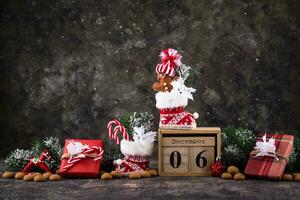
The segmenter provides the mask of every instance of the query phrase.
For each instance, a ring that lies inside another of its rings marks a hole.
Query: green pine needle
[[[49,137],[44,140],[40,141],[36,141],[32,144],[32,148],[30,150],[18,149],[15,150],[10,153],[9,154],[5,160],[5,168],[8,170],[16,171],[20,171],[26,166],[30,159],[34,157],[38,158],[45,149],[48,149],[51,156],[51,160],[50,161],[46,160],[45,162],[49,168],[55,170],[59,168],[61,154],[62,152],[62,148],[58,138],[54,137]],[[33,170],[39,171],[41,169],[35,168]]]
[[[244,169],[251,151],[252,150],[256,140],[256,136],[255,135],[251,130],[244,128],[239,127],[239,128],[229,125],[224,128],[224,132],[222,135],[222,161],[225,166],[234,165],[235,165],[241,169]]]
[[[185,81],[186,86],[191,87],[193,84],[195,79],[195,75],[196,76],[194,71],[193,68],[190,68],[189,71],[189,75]]]

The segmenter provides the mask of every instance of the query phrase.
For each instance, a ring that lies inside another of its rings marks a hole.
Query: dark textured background
[[[154,66],[159,62],[158,55],[161,49],[168,47],[178,48],[183,56],[183,62],[193,67],[196,75],[193,85],[197,90],[194,103],[191,102],[188,108],[191,112],[197,111],[200,115],[198,122],[201,126],[223,126],[229,124],[240,125],[260,131],[285,130],[294,133],[300,128],[300,73],[299,62],[300,0],[256,0],[237,0],[233,1],[217,0],[158,1],[74,0],[48,1],[2,0],[0,33],[1,39],[0,98],[0,156],[4,156],[8,151],[17,147],[28,147],[31,141],[50,135],[61,137],[107,138],[106,125],[110,118],[124,112],[139,111],[149,111],[159,117],[155,106],[154,93],[150,88],[155,79]]]

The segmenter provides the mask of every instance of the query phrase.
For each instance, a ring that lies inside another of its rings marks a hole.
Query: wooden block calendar
[[[158,134],[158,155],[159,175],[164,176],[210,176],[210,165],[215,161],[217,157],[221,155],[221,129],[218,127],[200,127],[193,129],[159,129]]]

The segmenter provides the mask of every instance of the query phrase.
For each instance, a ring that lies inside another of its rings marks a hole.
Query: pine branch
[[[244,128],[239,127],[239,128],[230,125],[224,128],[224,132],[222,135],[222,161],[226,166],[231,165],[235,165],[239,167],[240,169],[244,169],[248,159],[250,151],[251,151],[255,143],[256,139],[256,137],[251,130]]]
[[[51,156],[51,160],[50,161],[46,160],[45,162],[49,168],[54,170],[58,169],[60,163],[60,159],[62,151],[62,148],[58,139],[58,138],[53,137],[49,137],[44,140],[40,141],[36,141],[32,144],[32,148],[29,150],[17,149],[13,151],[9,154],[5,160],[6,169],[15,171],[19,171],[23,169],[27,164],[31,158],[38,158],[45,149],[49,149],[48,150]],[[40,169],[35,169],[38,170]]]

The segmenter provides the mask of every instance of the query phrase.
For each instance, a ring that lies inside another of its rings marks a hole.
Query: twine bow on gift
[[[273,137],[271,138],[267,141],[266,136],[266,134],[262,137],[263,141],[258,141],[256,142],[256,146],[253,148],[256,150],[256,154],[255,157],[263,156],[267,156],[276,158],[277,161],[278,159],[276,155],[276,151],[275,140]]]
[[[102,148],[98,146],[87,147],[89,146],[87,145],[81,145],[83,144],[76,142],[72,141],[68,144],[75,146],[74,145],[80,144],[83,149],[79,149],[79,151],[78,152],[78,147],[75,152],[69,152],[62,155],[61,159],[64,159],[69,158],[66,165],[61,169],[63,173],[64,172],[66,171],[75,165],[77,163],[83,159],[88,158],[95,158],[92,160],[96,161],[99,160],[103,158],[103,154],[104,152]],[[69,149],[68,146],[67,148]]]
[[[267,142],[266,133],[262,138],[263,141],[257,141],[253,151],[249,154],[252,156],[257,157],[263,156],[262,157],[266,156],[275,158],[278,161],[280,157],[281,158],[287,161],[288,159],[287,157],[282,154],[278,152],[276,152],[275,140],[272,136]]]
[[[50,154],[49,153],[48,149],[45,149],[41,154],[39,157],[40,158],[34,158],[30,159],[29,163],[26,165],[22,171],[27,174],[31,169],[31,168],[35,166],[38,167],[47,172],[48,171],[50,171],[49,167],[46,165],[44,161],[47,159],[48,160],[52,159],[51,158]]]

